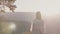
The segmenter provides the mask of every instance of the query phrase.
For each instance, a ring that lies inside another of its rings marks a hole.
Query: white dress
[[[33,25],[32,34],[44,34],[44,24],[43,20],[34,19],[36,20],[33,21]]]

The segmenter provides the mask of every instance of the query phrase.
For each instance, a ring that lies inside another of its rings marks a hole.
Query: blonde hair
[[[39,10],[37,13],[36,11],[36,19],[40,19],[39,20],[41,19],[41,14]]]

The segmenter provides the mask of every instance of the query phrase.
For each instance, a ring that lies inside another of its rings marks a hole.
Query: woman
[[[36,17],[33,21],[33,23],[32,34],[44,34],[44,24],[42,18],[41,20],[41,15],[39,10],[36,14]]]

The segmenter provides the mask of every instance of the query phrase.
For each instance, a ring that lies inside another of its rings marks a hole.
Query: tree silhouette
[[[14,5],[14,4],[16,0],[0,0],[0,12],[6,12],[5,9],[7,6],[13,13],[16,7],[16,5]]]
[[[8,33],[9,34],[10,32],[9,27],[8,29],[8,24],[6,23],[5,22],[7,18],[6,17],[4,13],[6,12],[5,9],[6,11],[6,7],[8,7],[10,11],[11,10],[13,13],[16,7],[16,5],[14,5],[14,4],[16,0],[0,0],[0,34],[7,34]],[[3,21],[3,25],[2,23]]]

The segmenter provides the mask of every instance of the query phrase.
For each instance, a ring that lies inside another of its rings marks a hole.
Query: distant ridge
[[[34,13],[32,12],[14,12],[16,13],[9,12],[11,13],[8,12],[6,13],[5,14],[5,15],[7,19],[7,20],[14,21],[23,21],[21,20],[25,21],[29,21],[33,20],[34,16]]]

